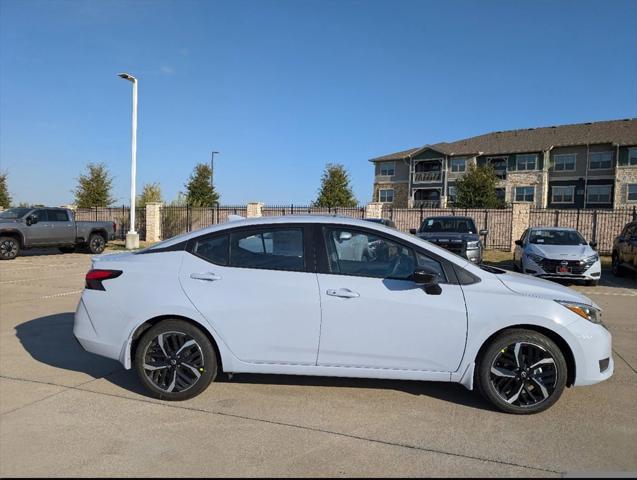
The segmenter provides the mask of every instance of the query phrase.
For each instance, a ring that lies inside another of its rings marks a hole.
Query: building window
[[[552,203],[557,204],[557,203],[570,204],[574,203],[574,196],[575,186],[552,186]]]
[[[395,162],[383,162],[385,163],[380,163],[380,175],[383,176],[394,176],[395,172]]]
[[[457,191],[455,186],[449,185],[448,188],[448,202],[451,203],[455,203],[456,199]]]
[[[592,170],[604,169],[608,169],[612,168],[612,159],[613,155],[612,152],[595,152],[590,154],[590,158],[589,167]]]
[[[467,159],[465,158],[452,158],[451,161],[451,171],[454,172],[464,172],[466,171],[466,167]]]
[[[587,189],[587,203],[596,204],[606,204],[611,203],[611,185],[589,185]]]
[[[534,186],[523,186],[521,187],[515,187],[515,202],[534,202]]]
[[[500,202],[504,203],[505,201],[506,193],[506,189],[504,188],[496,188],[495,190],[496,196]]]
[[[537,154],[522,154],[516,156],[516,164],[517,170],[521,171],[528,170],[537,170]]]
[[[494,168],[496,176],[500,179],[506,179],[507,166],[508,160],[508,156],[499,156],[497,157],[487,157],[487,164],[491,165]]]
[[[637,166],[637,148],[630,148],[628,154],[628,165],[635,166]]]
[[[380,189],[379,192],[379,201],[383,203],[392,203],[394,200],[394,190],[392,189]]]
[[[576,166],[576,160],[577,154],[562,154],[554,156],[554,168],[553,166],[554,171],[574,171]]]
[[[637,184],[628,184],[627,187],[627,201],[630,202],[637,202]]]

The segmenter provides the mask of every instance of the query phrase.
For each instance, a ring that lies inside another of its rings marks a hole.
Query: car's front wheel
[[[19,242],[16,238],[12,237],[4,236],[0,238],[0,260],[10,260],[14,259],[18,255],[20,247]]]
[[[217,375],[217,360],[213,346],[207,336],[197,327],[185,321],[176,319],[162,321],[149,329],[142,336],[136,348],[134,362],[136,371],[142,383],[154,397],[166,400],[184,400],[194,397],[202,392]]]
[[[487,347],[477,362],[476,381],[479,390],[495,407],[507,413],[524,414],[538,413],[552,406],[560,397],[565,387],[567,379],[567,365],[563,354],[557,345],[546,336],[534,331],[522,329],[512,329],[499,334]]]
[[[614,276],[618,277],[622,277],[624,272],[623,271],[620,261],[619,256],[617,252],[615,252],[612,256],[612,272]]]

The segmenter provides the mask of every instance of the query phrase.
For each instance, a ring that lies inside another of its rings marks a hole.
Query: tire
[[[153,397],[164,400],[177,401],[193,398],[203,392],[216,377],[218,368],[217,359],[214,348],[209,339],[199,328],[183,320],[169,319],[160,322],[145,332],[137,344],[134,359],[134,367],[141,382]]]
[[[74,253],[76,249],[75,247],[59,247],[60,252],[64,253],[65,254],[70,253]]]
[[[515,260],[515,258],[513,258],[512,262],[513,266],[513,270],[516,272],[520,272],[520,268],[517,264]]]
[[[494,338],[479,359],[476,368],[476,384],[483,396],[498,409],[506,413],[519,414],[529,414],[538,413],[551,407],[560,397],[565,387],[568,373],[565,358],[558,346],[549,338],[535,331],[522,329],[512,329],[503,332]],[[527,368],[540,362],[544,362],[535,369]],[[517,368],[516,357],[522,368]]]
[[[92,233],[89,237],[87,244],[88,250],[91,254],[101,254],[104,250],[106,246],[106,241],[102,235],[98,233]]]
[[[624,271],[620,263],[618,253],[614,252],[612,256],[612,272],[614,276],[619,277],[623,277],[624,275]]]
[[[15,259],[18,255],[20,250],[20,242],[16,238],[7,236],[2,236],[0,239],[0,260],[11,260]]]
[[[586,280],[585,283],[586,286],[598,286],[599,282],[599,280]]]

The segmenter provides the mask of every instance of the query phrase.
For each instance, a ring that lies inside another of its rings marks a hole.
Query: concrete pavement
[[[73,314],[91,257],[83,254],[51,255],[38,253],[0,264],[0,475],[5,476],[346,476],[503,476],[559,475],[564,472],[604,472],[637,471],[637,284],[634,279],[609,279],[598,287],[574,287],[587,293],[605,309],[604,319],[614,336],[616,372],[610,381],[590,387],[569,389],[551,410],[534,416],[511,416],[494,411],[477,394],[453,384],[258,375],[236,375],[233,380],[222,379],[197,398],[181,403],[160,402],[145,395],[132,371],[125,371],[118,363],[83,352],[72,336]]]

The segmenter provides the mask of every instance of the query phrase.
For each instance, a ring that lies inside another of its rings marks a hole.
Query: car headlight
[[[598,254],[594,254],[584,259],[584,263],[589,264],[591,265],[599,260],[599,256]]]
[[[530,253],[526,255],[536,263],[539,264],[544,260],[544,257],[541,256],[533,253]]]
[[[479,241],[468,241],[466,245],[466,249],[468,250],[472,250],[480,248],[479,247]]]
[[[601,315],[600,310],[587,304],[557,300],[555,300],[556,302],[585,319],[590,321],[596,324],[602,324]]]

